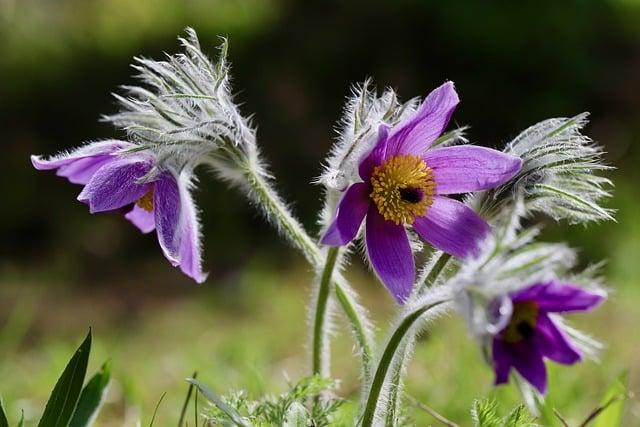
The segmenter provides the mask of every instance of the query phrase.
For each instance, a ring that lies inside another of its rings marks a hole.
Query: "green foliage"
[[[628,372],[623,372],[608,389],[603,398],[600,405],[594,412],[594,427],[617,427],[622,426],[623,413],[624,409],[624,403],[627,391],[628,376]]]
[[[505,416],[501,416],[498,411],[498,406],[496,401],[492,399],[475,400],[471,411],[473,422],[475,427],[533,427],[537,425],[531,416],[523,405],[518,406]]]
[[[278,426],[296,427],[312,425],[316,427],[323,427],[336,424],[335,416],[337,411],[343,403],[341,399],[325,397],[326,393],[334,389],[336,385],[334,381],[316,375],[304,378],[292,385],[289,390],[278,396],[267,396],[254,401],[250,400],[245,392],[241,391],[226,397],[218,396],[198,383],[194,383],[198,389],[213,405],[206,414],[208,422],[214,425],[231,425],[242,426],[249,425],[257,427]]]
[[[109,362],[104,363],[99,372],[95,374],[87,384],[83,387],[91,349],[92,335],[90,330],[85,339],[68,362],[66,367],[56,384],[51,394],[39,423],[37,427],[87,427],[91,425],[97,414],[103,400],[110,378],[111,367]],[[0,404],[0,427],[8,427],[8,422],[1,401]],[[24,410],[17,425],[17,427],[22,427],[24,423]]]
[[[41,427],[63,427],[68,425],[76,406],[81,393],[86,373],[91,346],[91,330],[85,339],[69,362],[54,388],[38,426]]]
[[[1,399],[0,401],[0,427],[8,427],[8,422],[2,403]]]
[[[99,372],[95,374],[83,389],[73,416],[68,427],[82,427],[91,425],[98,412],[106,393],[110,379],[111,371],[111,364],[109,360],[102,365]]]

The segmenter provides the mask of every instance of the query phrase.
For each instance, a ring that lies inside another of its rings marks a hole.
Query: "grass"
[[[95,344],[90,369],[95,370],[107,358],[112,358],[114,379],[104,410],[97,422],[98,426],[134,426],[139,418],[147,426],[162,394],[166,392],[155,421],[155,426],[175,426],[187,388],[185,380],[196,369],[201,381],[220,393],[244,388],[254,395],[285,390],[288,378],[295,379],[307,373],[310,357],[307,350],[306,300],[310,275],[303,267],[274,272],[257,264],[227,283],[213,279],[204,287],[165,285],[146,282],[134,288],[124,285],[91,289],[88,285],[72,288],[42,282],[6,281],[2,283],[4,326],[0,335],[0,388],[11,418],[16,419],[22,408],[28,421],[36,419],[57,377],[89,325],[94,326]],[[417,347],[406,386],[411,395],[448,417],[465,425],[469,424],[469,409],[475,398],[495,395],[505,411],[519,402],[513,387],[491,388],[492,376],[459,318],[448,318],[439,322]],[[601,363],[588,362],[571,368],[551,366],[550,398],[561,413],[572,423],[581,420],[598,402],[604,389],[622,369],[631,368],[633,389],[638,389],[638,377],[633,375],[640,367],[633,339],[640,315],[633,302],[640,299],[640,289],[629,283],[620,285],[612,301],[593,315],[575,318],[577,325],[606,340],[609,346],[603,353]],[[353,344],[344,323],[337,322],[332,371],[341,381],[340,393],[357,399],[359,391],[356,358],[352,356]],[[356,274],[355,281],[377,319],[388,319],[393,306],[391,298],[365,274]],[[640,406],[633,400],[627,410],[627,426],[640,424]],[[437,423],[430,415],[417,409],[412,414],[418,426]]]

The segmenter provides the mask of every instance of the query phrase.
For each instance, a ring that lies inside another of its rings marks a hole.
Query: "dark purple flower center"
[[[535,333],[539,309],[537,304],[533,301],[524,301],[515,303],[514,302],[512,315],[508,325],[503,329],[502,337],[506,342],[514,343],[531,338]]]
[[[424,193],[422,189],[418,188],[401,188],[399,190],[401,199],[407,202],[412,203],[419,203],[424,198]]]

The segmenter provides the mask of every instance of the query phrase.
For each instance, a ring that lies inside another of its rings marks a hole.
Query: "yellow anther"
[[[146,193],[140,198],[136,201],[136,205],[150,213],[153,209],[153,187],[151,187],[147,193]]]
[[[392,221],[397,224],[412,224],[415,217],[424,216],[433,202],[435,187],[433,172],[419,156],[404,155],[392,157],[380,165],[374,168],[371,179],[372,191],[370,195],[378,210],[385,220]]]

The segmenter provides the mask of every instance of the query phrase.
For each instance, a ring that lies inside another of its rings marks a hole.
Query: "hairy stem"
[[[283,201],[267,182],[262,174],[249,172],[246,177],[247,183],[269,218],[293,244],[297,249],[301,250],[307,260],[314,266],[318,266],[322,261],[322,256],[317,246],[314,242],[308,235],[302,226],[291,214]]]
[[[362,315],[363,310],[357,303],[350,294],[346,292],[344,287],[335,282],[334,288],[337,298],[344,312],[350,323],[357,342],[360,348],[362,363],[362,369],[364,381],[368,381],[370,377],[371,373],[372,343],[371,345],[372,338],[369,329],[365,324],[366,318]]]
[[[327,364],[323,357],[328,356],[328,350],[326,342],[327,334],[327,321],[328,303],[331,289],[332,277],[339,251],[339,247],[332,247],[328,250],[325,263],[320,280],[314,314],[313,333],[312,364],[312,374],[327,375],[326,368]]]
[[[431,309],[445,302],[445,300],[441,300],[421,306],[406,315],[394,332],[388,342],[380,359],[373,378],[366,401],[362,419],[362,427],[369,427],[373,426],[374,419],[380,396],[384,387],[386,377],[398,349],[403,340],[417,320],[425,313]]]
[[[316,269],[326,269],[325,258],[315,242],[311,239],[297,219],[292,216],[284,202],[269,182],[265,171],[247,167],[240,154],[231,152],[239,169],[243,170],[241,181],[248,186],[254,201],[263,208],[269,220],[294,246],[302,252],[309,263]],[[366,314],[366,310],[358,304],[351,291],[347,282],[328,274],[329,283],[324,286],[329,289],[332,282],[338,300],[350,323],[361,351],[363,370],[366,379],[370,371],[372,348],[372,335]],[[326,298],[321,312],[316,309],[315,317],[320,316],[323,321],[326,316],[324,312],[327,306]],[[332,273],[335,266],[335,259],[332,265],[328,273]],[[212,161],[212,166],[220,168],[216,162]],[[314,372],[317,367],[314,362]],[[322,295],[318,295],[320,300]]]
[[[423,282],[423,286],[427,288],[433,286],[437,279],[444,269],[452,256],[446,253],[442,253],[429,272],[426,276]]]

